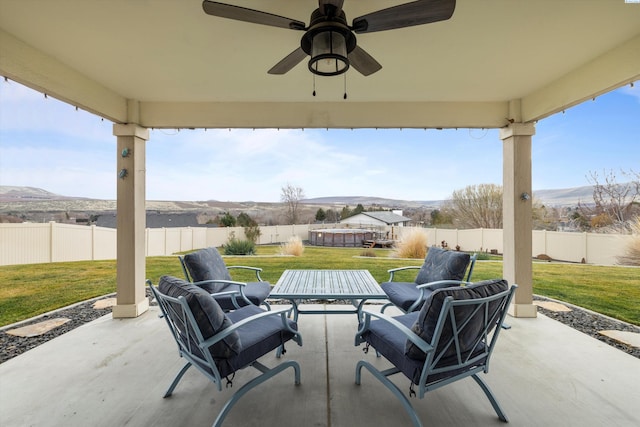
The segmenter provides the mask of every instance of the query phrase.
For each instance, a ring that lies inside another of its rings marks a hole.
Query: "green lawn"
[[[114,292],[116,288],[116,261],[87,261],[83,262],[51,263],[0,267],[0,326],[12,323],[80,301]],[[568,302],[640,326],[640,269],[614,266],[608,267],[579,264],[562,264],[535,262],[533,266],[534,293]],[[226,265],[249,265],[263,268],[262,278],[274,284],[285,269],[368,269],[380,283],[388,278],[387,270],[396,267],[421,264],[422,260],[386,259],[389,250],[375,249],[377,257],[358,257],[364,251],[359,248],[330,248],[306,247],[303,255],[299,257],[276,256],[279,250],[279,246],[259,246],[257,257],[225,257]],[[182,271],[177,257],[149,257],[147,261],[147,277],[156,283],[161,275],[173,275],[182,278]],[[473,279],[479,280],[502,276],[502,261],[477,261]],[[251,280],[251,275],[234,273],[234,280]],[[406,275],[405,280],[413,280],[415,271]]]

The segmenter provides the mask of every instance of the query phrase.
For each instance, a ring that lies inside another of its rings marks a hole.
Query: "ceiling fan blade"
[[[324,15],[328,15],[331,8],[327,8],[326,6],[329,5],[333,6],[336,10],[335,15],[339,15],[340,11],[341,11],[343,6],[344,0],[319,0],[319,6],[320,12]]]
[[[419,0],[380,10],[354,19],[352,27],[356,33],[367,33],[425,24],[449,19],[455,10],[456,0]]]
[[[236,20],[259,24],[297,30],[305,30],[305,25],[303,22],[288,18],[260,11],[222,3],[204,0],[202,4],[203,10],[208,14],[214,16]]]
[[[271,74],[278,75],[285,74],[301,62],[307,55],[303,50],[299,47],[284,58],[269,70],[267,74]]]
[[[352,52],[348,54],[349,63],[359,72],[365,76],[370,75],[380,70],[382,67],[374,58],[363,49],[357,46]]]

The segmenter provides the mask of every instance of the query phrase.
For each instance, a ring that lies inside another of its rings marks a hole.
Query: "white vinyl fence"
[[[51,222],[45,223],[0,224],[0,265],[28,264],[70,261],[116,259],[116,229],[92,226],[70,225]],[[633,236],[584,233],[533,231],[532,256],[544,254],[554,259],[573,262],[584,262],[592,264],[617,265],[617,257],[623,254]],[[218,247],[224,244],[233,236],[240,239],[245,239],[243,227],[221,228],[188,227],[151,229],[146,230],[146,256],[170,256],[177,253],[212,246]],[[439,246],[444,240],[451,249],[458,247],[464,251],[488,252],[493,251],[503,253],[502,229],[483,229],[463,230],[427,228],[428,244]],[[334,225],[317,225],[261,226],[258,244],[278,244],[286,241],[294,235],[304,240],[308,240],[309,230],[321,228],[330,228]],[[390,227],[382,232],[398,238],[410,231],[411,227]],[[344,223],[335,225],[344,229]]]

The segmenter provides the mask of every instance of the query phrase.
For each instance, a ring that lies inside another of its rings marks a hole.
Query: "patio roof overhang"
[[[358,43],[382,64],[382,70],[366,78],[353,69],[346,73],[347,100],[343,101],[344,83],[342,77],[316,78],[317,97],[312,97],[313,79],[304,61],[282,77],[267,74],[268,69],[299,45],[301,32],[211,17],[202,11],[201,0],[152,2],[63,0],[58,2],[0,0],[0,71],[2,75],[118,123],[134,123],[152,128],[217,127],[221,128],[258,127],[309,128],[403,127],[432,128],[477,127],[505,127],[511,119],[523,123],[537,120],[640,78],[640,6],[623,0],[551,1],[458,0],[452,19],[422,26],[358,35]],[[235,0],[232,4],[264,10],[307,22],[316,0],[303,2]],[[345,1],[344,11],[351,18],[405,1]]]
[[[352,69],[342,77],[313,77],[303,62],[283,76],[267,75],[267,70],[300,45],[301,32],[211,17],[202,12],[201,0],[148,2],[67,0],[53,2],[0,0],[0,75],[113,121],[119,149],[134,147],[130,165],[139,172],[134,179],[118,180],[118,243],[118,297],[128,301],[135,316],[145,308],[136,304],[144,302],[144,147],[149,128],[503,128],[505,209],[505,277],[520,284],[515,304],[528,305],[527,315],[531,315],[531,206],[520,201],[520,194],[531,193],[531,141],[536,121],[591,98],[640,79],[640,5],[623,0],[551,1],[459,0],[451,20],[415,27],[358,35],[358,44],[382,63],[382,70],[366,78]],[[235,5],[263,10],[307,22],[316,1],[251,0],[228,0]],[[374,0],[365,2],[346,0],[344,9],[349,19],[407,1]]]

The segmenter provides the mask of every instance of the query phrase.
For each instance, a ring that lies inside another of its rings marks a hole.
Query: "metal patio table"
[[[294,320],[297,320],[299,314],[334,314],[357,313],[359,318],[364,304],[368,299],[387,299],[386,295],[368,270],[285,270],[270,293],[269,298],[289,300],[293,304],[294,314]],[[297,307],[300,301],[309,299],[348,300],[353,304],[355,310],[301,310]]]

